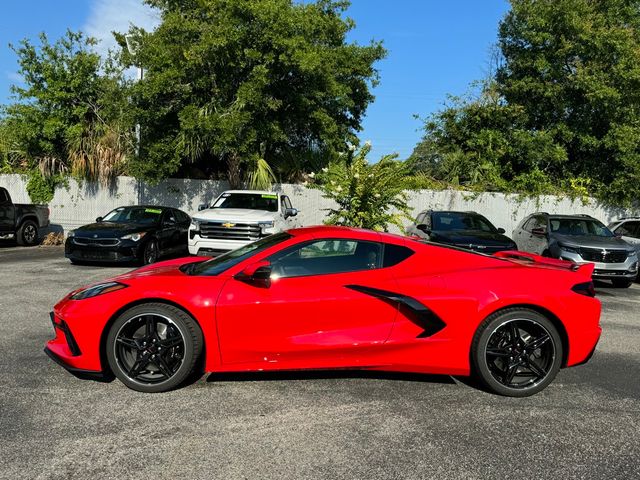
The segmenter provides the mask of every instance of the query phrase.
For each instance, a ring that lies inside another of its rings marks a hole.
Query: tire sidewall
[[[37,245],[39,237],[39,233],[37,224],[32,220],[25,220],[21,225],[18,234],[18,244],[26,246],[33,246]],[[25,231],[30,224],[35,230],[35,236],[32,242],[28,241],[25,237]]]
[[[187,379],[192,372],[196,354],[194,341],[191,331],[183,317],[189,317],[185,314],[176,314],[180,310],[159,304],[149,304],[136,306],[128,310],[118,317],[111,326],[106,341],[106,354],[109,366],[114,374],[120,381],[133,390],[148,393],[155,393],[168,391],[177,387]],[[116,337],[122,327],[130,320],[144,314],[156,314],[169,318],[180,332],[184,342],[184,355],[182,363],[174,375],[169,379],[159,383],[149,384],[131,379],[124,371],[116,357],[115,348]]]
[[[501,395],[515,397],[526,397],[539,392],[547,387],[554,379],[561,367],[563,356],[563,348],[561,339],[557,329],[550,320],[541,314],[532,310],[516,308],[503,311],[492,315],[485,320],[476,333],[472,347],[472,367],[475,373],[486,387],[493,392]],[[545,328],[551,337],[555,348],[554,360],[547,376],[540,382],[530,387],[522,389],[511,388],[504,385],[494,378],[487,364],[486,355],[486,347],[490,337],[498,327],[512,320],[532,320]]]

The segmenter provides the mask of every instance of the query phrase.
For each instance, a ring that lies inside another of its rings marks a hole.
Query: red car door
[[[388,339],[398,308],[351,287],[364,287],[392,290],[393,281],[387,269],[380,269],[380,243],[351,240],[317,240],[297,245],[270,258],[273,273],[270,287],[260,287],[235,279],[228,280],[222,290],[216,306],[216,316],[222,362],[226,364],[254,364],[258,368],[277,368],[357,366],[367,364],[365,357]]]

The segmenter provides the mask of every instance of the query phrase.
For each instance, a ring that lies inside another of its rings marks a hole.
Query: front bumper
[[[616,279],[616,278],[632,280],[638,276],[638,256],[629,257],[623,262],[614,263],[598,262],[590,262],[583,259],[579,253],[568,252],[564,250],[560,250],[560,259],[571,261],[578,264],[582,264],[593,263],[595,267],[592,276],[595,279]]]
[[[106,246],[102,245],[80,245],[75,242],[73,237],[66,239],[65,246],[65,257],[70,259],[79,261],[110,262],[131,262],[139,260],[140,256],[140,243],[129,240],[120,240],[118,244]]]
[[[106,375],[100,370],[93,370],[81,367],[83,360],[83,354],[71,330],[66,322],[51,312],[50,317],[54,330],[55,338],[47,342],[44,351],[53,361],[77,377],[97,379],[104,379]]]

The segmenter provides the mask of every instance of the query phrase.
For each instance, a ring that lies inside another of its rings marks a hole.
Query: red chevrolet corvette
[[[347,368],[457,375],[476,375],[492,392],[512,396],[528,396],[545,388],[561,368],[586,362],[592,354],[600,336],[600,308],[591,280],[592,265],[581,266],[520,252],[505,252],[490,256],[388,234],[341,227],[309,227],[272,235],[213,259],[185,258],[148,266],[95,285],[73,291],[56,305],[51,315],[56,335],[44,349],[55,361],[76,374],[114,375],[130,388],[145,392],[161,392],[177,387],[201,365],[209,372]]]

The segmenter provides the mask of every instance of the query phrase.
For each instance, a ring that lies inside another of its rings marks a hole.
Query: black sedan
[[[190,216],[175,208],[152,206],[129,206],[116,208],[103,217],[97,217],[96,222],[69,232],[65,245],[65,255],[72,263],[93,262],[140,262],[144,264],[153,263],[164,255],[187,253],[187,241]]]
[[[407,233],[437,243],[451,245],[483,253],[491,254],[499,251],[510,250],[517,250],[517,246],[514,241],[505,235],[505,229],[494,227],[488,219],[475,212],[443,211],[426,210],[420,213],[417,218],[416,223],[407,228]]]

